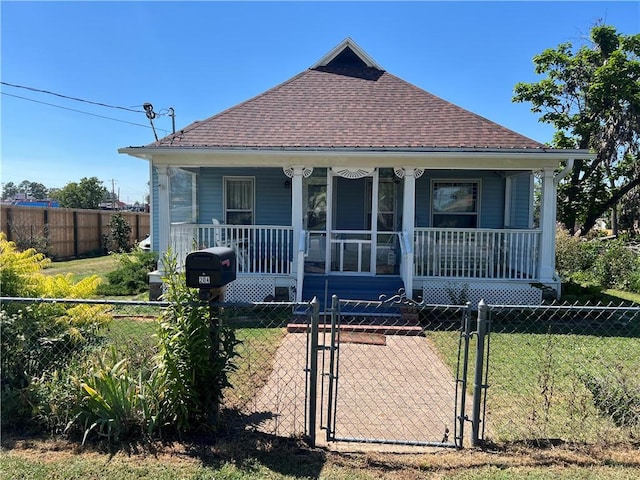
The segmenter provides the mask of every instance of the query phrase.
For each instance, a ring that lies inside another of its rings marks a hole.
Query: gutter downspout
[[[574,165],[574,158],[567,159],[567,163],[562,171],[555,175],[554,180],[555,185],[557,186],[562,179],[573,169]]]

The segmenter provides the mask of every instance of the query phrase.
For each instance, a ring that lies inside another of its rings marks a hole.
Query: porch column
[[[294,257],[297,258],[296,256],[300,238],[300,234],[303,228],[303,175],[304,167],[292,167],[292,190],[292,216],[293,240],[294,249],[295,249]],[[298,265],[294,259],[293,273],[297,272]]]
[[[292,217],[291,221],[293,232],[293,258],[291,274],[295,275],[297,287],[296,290],[296,301],[302,301],[302,290],[304,270],[304,254],[299,251],[300,241],[300,237],[303,227],[303,183],[304,167],[292,167],[287,174],[290,172],[292,181],[292,196],[291,200],[292,208]]]
[[[555,261],[556,205],[557,197],[556,184],[554,180],[554,168],[546,168],[543,170],[542,187],[541,218],[540,222],[542,233],[540,249],[540,281],[543,283],[551,283],[555,281]]]
[[[157,166],[158,196],[158,223],[159,235],[158,239],[159,245],[159,269],[162,270],[162,261],[166,252],[169,250],[170,242],[170,213],[169,190],[169,183],[168,166]]]
[[[413,251],[415,220],[415,191],[416,169],[413,167],[404,167],[404,174],[403,203],[402,226],[402,230],[407,249],[403,261],[403,270],[402,274],[407,298],[413,298],[414,253]]]

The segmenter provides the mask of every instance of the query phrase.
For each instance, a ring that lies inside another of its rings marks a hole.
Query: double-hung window
[[[479,198],[480,182],[476,180],[453,181],[443,180],[432,180],[432,226],[439,228],[477,228],[479,224]]]
[[[225,204],[225,223],[232,225],[250,225],[254,224],[255,218],[255,179],[252,177],[225,177],[224,182],[225,194],[224,192]]]

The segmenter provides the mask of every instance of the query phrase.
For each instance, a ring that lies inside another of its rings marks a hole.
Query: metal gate
[[[308,431],[315,445],[316,424],[327,442],[350,442],[413,446],[462,447],[465,436],[465,422],[472,421],[471,444],[477,444],[480,439],[480,425],[483,421],[482,397],[486,387],[486,364],[484,351],[477,351],[481,342],[476,342],[476,367],[479,373],[474,382],[474,395],[478,386],[477,409],[475,398],[472,406],[473,418],[469,419],[466,413],[470,351],[470,341],[479,331],[473,331],[470,306],[442,306],[418,304],[400,295],[385,301],[372,302],[332,299],[332,307],[319,315],[315,306],[308,341]]]

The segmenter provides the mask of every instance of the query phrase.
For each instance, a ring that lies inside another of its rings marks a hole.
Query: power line
[[[74,109],[41,101],[4,92],[0,92],[1,94],[20,99],[49,106],[71,111],[88,115],[109,120],[132,125],[151,129],[152,127],[148,125],[140,124],[132,122],[114,118]],[[164,129],[157,129],[162,131],[168,134],[168,131]]]
[[[49,91],[21,85],[13,84],[1,81],[0,80],[0,84],[12,87],[24,89],[36,92],[43,93],[56,96],[63,98],[86,103],[115,109],[119,109],[136,113],[146,113],[142,110],[138,110],[129,107],[115,106],[98,102],[91,101],[79,98],[65,95]]]

